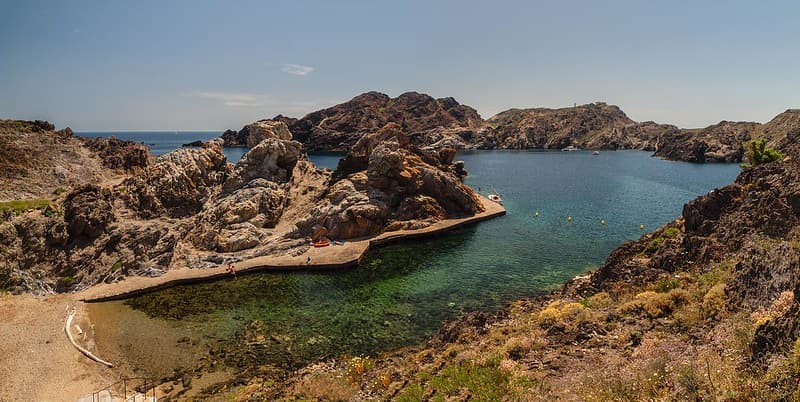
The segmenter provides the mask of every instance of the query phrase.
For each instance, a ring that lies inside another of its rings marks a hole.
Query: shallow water
[[[222,338],[232,338],[250,320],[262,320],[266,338],[281,340],[270,345],[276,349],[273,364],[294,367],[325,356],[345,354],[370,354],[415,343],[434,332],[444,320],[456,318],[462,312],[478,309],[492,311],[513,300],[534,295],[558,286],[573,276],[601,264],[610,251],[625,240],[641,236],[640,223],[649,231],[678,217],[685,202],[716,187],[729,184],[740,170],[736,165],[702,165],[664,161],[636,151],[604,152],[597,156],[587,152],[480,151],[458,154],[471,174],[465,182],[487,194],[493,185],[503,196],[508,215],[438,237],[395,244],[374,250],[360,267],[347,271],[263,273],[205,284],[176,287],[120,303],[118,325],[125,325],[125,312],[136,308],[170,324],[177,332],[187,330]],[[326,155],[320,162],[335,166],[336,156]]]

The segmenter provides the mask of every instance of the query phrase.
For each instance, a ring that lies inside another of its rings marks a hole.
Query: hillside
[[[40,121],[0,120],[0,201],[49,198],[59,194],[74,186],[99,183],[121,173],[145,166],[149,163],[149,153],[145,145],[112,139],[87,139],[74,136],[71,129],[67,128],[57,131],[51,123]]]
[[[582,149],[605,150],[631,149],[653,151],[655,156],[671,160],[701,163],[710,162],[741,162],[744,154],[744,144],[752,138],[767,137],[772,145],[782,149],[796,140],[800,131],[800,110],[788,110],[765,124],[750,122],[722,122],[699,129],[682,129],[673,125],[656,123],[651,121],[637,122],[631,119],[617,106],[599,102],[571,107],[554,109],[546,108],[510,109],[485,120],[473,108],[459,103],[452,98],[435,99],[428,95],[415,92],[407,92],[395,98],[376,92],[369,92],[357,96],[347,102],[309,114],[299,119],[279,115],[271,119],[259,120],[265,124],[272,122],[285,124],[293,135],[309,151],[343,151],[354,145],[361,136],[375,131],[389,123],[398,124],[409,137],[412,144],[422,147],[453,147],[459,149],[560,149],[571,145]],[[224,146],[248,146],[249,127],[245,126],[240,131],[228,130],[223,134]]]
[[[325,109],[311,113],[300,119],[294,119],[278,116],[271,120],[284,122],[296,139],[304,144],[309,151],[344,151],[356,143],[361,136],[374,132],[389,123],[399,124],[403,131],[412,136],[412,141],[415,136],[436,135],[438,131],[457,130],[467,131],[479,128],[483,124],[483,120],[474,109],[458,103],[452,98],[435,99],[427,95],[414,92],[407,92],[395,98],[376,92],[369,92],[357,96],[347,102]],[[247,132],[243,129],[235,135],[231,132],[227,135],[232,140],[226,142],[226,146],[239,146],[246,143]]]
[[[562,149],[570,145],[590,149],[631,149],[654,150],[660,139],[664,134],[676,131],[676,127],[656,124],[651,122],[637,123],[632,120],[616,106],[600,102],[573,107],[556,109],[539,108],[529,109],[512,109],[498,114],[487,120],[487,132],[482,142],[476,144],[478,148],[491,149]]]

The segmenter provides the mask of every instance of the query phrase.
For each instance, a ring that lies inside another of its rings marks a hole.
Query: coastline
[[[504,207],[478,194],[486,210],[481,213],[469,217],[443,220],[421,229],[386,232],[372,237],[348,241],[343,245],[316,248],[312,247],[299,256],[263,256],[242,261],[236,264],[237,275],[266,271],[321,270],[350,268],[356,265],[371,248],[403,240],[439,235],[455,229],[505,215],[506,211]],[[218,280],[230,276],[225,266],[218,266],[213,268],[201,269],[180,269],[172,270],[158,277],[129,277],[122,281],[109,284],[98,284],[74,294],[75,299],[88,303],[101,302],[124,299],[180,285]],[[305,263],[311,256],[311,264]]]

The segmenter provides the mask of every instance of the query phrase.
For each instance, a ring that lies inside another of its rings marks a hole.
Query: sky
[[[800,1],[578,1],[414,1],[119,1],[0,1],[0,118],[43,119],[78,130],[223,130],[279,114],[296,117],[345,101],[371,89],[394,96],[412,90],[438,97],[451,97],[478,110],[484,118],[513,107],[561,107],[598,101],[619,105],[633,120],[676,124],[682,127],[700,127],[726,120],[765,122],[786,109],[800,107]]]

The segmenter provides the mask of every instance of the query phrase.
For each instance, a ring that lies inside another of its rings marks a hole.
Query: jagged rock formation
[[[410,144],[408,137],[398,124],[388,124],[376,132],[362,137],[340,162],[327,196],[298,226],[306,232],[311,232],[315,226],[323,226],[332,238],[351,238],[373,235],[383,231],[424,227],[446,217],[471,215],[483,210],[483,206],[476,196],[452,171],[453,150],[426,152]]]
[[[29,124],[42,139],[27,142],[70,141],[76,152],[88,154],[103,178],[112,173],[123,174],[112,181],[77,185],[60,197],[52,200],[48,209],[4,214],[0,229],[0,288],[41,293],[81,289],[96,283],[116,281],[130,275],[157,276],[176,268],[202,268],[264,255],[302,254],[309,246],[308,238],[316,221],[329,225],[330,234],[343,239],[407,227],[422,227],[445,217],[473,214],[483,206],[454,172],[464,175],[463,165],[453,166],[454,148],[421,150],[408,144],[408,138],[395,125],[363,138],[346,159],[341,177],[332,179],[332,171],[316,169],[302,152],[302,144],[294,140],[283,122],[261,121],[245,126],[250,149],[236,165],[228,164],[222,149],[223,139],[208,141],[199,148],[182,148],[161,156],[153,162],[115,140],[75,140],[68,131],[60,134],[38,122]]]
[[[146,166],[150,161],[149,153],[144,145],[112,139],[85,139],[73,136],[72,130],[68,128],[57,131],[51,123],[39,121],[0,120],[0,200],[11,200],[35,198],[48,198],[71,187],[90,183],[97,184],[128,171]]]
[[[160,156],[153,165],[142,172],[127,179],[124,183],[129,204],[144,217],[153,217],[161,215],[181,217],[197,213],[208,199],[214,195],[215,187],[223,182],[229,170],[220,141],[209,141],[200,149],[180,149]]]
[[[415,143],[423,145],[434,145],[439,146],[460,144],[463,149],[465,141],[453,140],[459,135],[470,139],[474,131],[482,126],[483,120],[474,109],[458,103],[452,98],[435,99],[427,95],[414,92],[407,92],[395,98],[376,92],[369,92],[360,95],[347,102],[329,108],[311,113],[300,119],[294,119],[279,115],[272,119],[257,122],[265,125],[269,121],[284,123],[292,133],[295,139],[303,143],[309,151],[328,150],[345,151],[356,143],[362,136],[376,131],[391,122],[399,124]],[[230,130],[223,135],[226,146],[245,146],[251,133],[250,125],[237,132]],[[434,143],[443,139],[447,140],[439,145]]]
[[[120,140],[113,137],[109,138],[97,137],[99,138],[91,138],[79,137],[86,147],[94,152],[101,158],[104,167],[114,170],[120,170],[125,172],[129,172],[147,167],[151,162],[152,158],[147,147],[143,144],[124,140]]]

